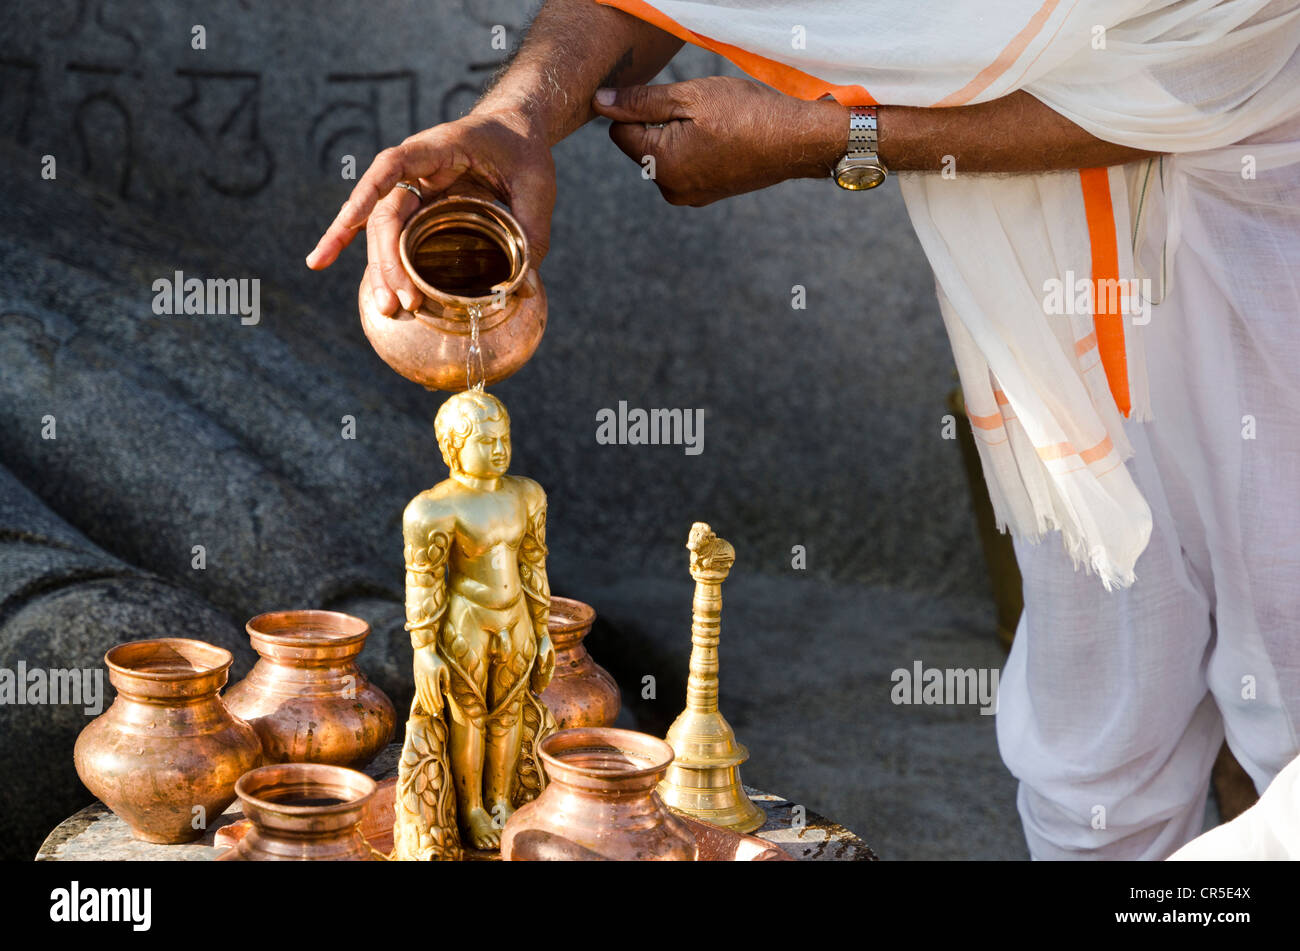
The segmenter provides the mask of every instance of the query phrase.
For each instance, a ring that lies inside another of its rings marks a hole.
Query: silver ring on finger
[[[404,181],[397,181],[396,187],[402,188],[410,192],[423,204],[423,196],[419,188],[414,184]]]

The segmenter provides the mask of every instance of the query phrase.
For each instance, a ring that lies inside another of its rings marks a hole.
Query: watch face
[[[850,190],[863,190],[873,188],[881,184],[885,178],[885,172],[877,165],[851,165],[838,172],[836,180],[840,186]]]

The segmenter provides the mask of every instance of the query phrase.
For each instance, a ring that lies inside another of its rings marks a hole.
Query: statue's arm
[[[534,669],[533,688],[539,692],[545,688],[553,672],[554,654],[548,631],[550,592],[546,566],[546,496],[541,487],[531,480],[521,480],[527,502],[528,523],[519,553],[519,573],[538,646],[538,660]]]
[[[405,588],[406,628],[410,633],[414,654],[414,671],[417,700],[426,713],[436,716],[441,714],[449,676],[445,663],[437,654],[436,644],[447,610],[447,564],[455,528],[455,515],[434,502],[417,498],[407,507],[403,521],[404,556],[406,573]]]

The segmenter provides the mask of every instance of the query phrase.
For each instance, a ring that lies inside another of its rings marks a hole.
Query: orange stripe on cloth
[[[1106,436],[1103,440],[1094,446],[1079,452],[1069,442],[1061,443],[1037,449],[1037,454],[1045,461],[1049,461],[1069,457],[1077,454],[1085,464],[1090,464],[1105,457],[1112,451],[1113,445],[1110,437]]]
[[[1080,177],[1090,241],[1094,305],[1094,326],[1102,363],[1112,395],[1121,414],[1127,417],[1131,409],[1122,314],[1108,312],[1111,295],[1103,292],[1104,287],[1116,287],[1119,279],[1116,229],[1107,168],[1080,169]]]
[[[876,101],[861,85],[835,85],[784,63],[755,54],[740,48],[691,31],[664,14],[644,0],[595,0],[600,4],[621,10],[685,41],[721,55],[755,78],[789,95],[806,100],[816,100],[828,93],[840,104],[845,106],[876,105]]]
[[[1041,32],[1060,0],[1046,0],[1025,25],[999,54],[993,62],[982,70],[966,85],[935,103],[933,107],[948,107],[965,105],[985,90],[1011,67],[1032,41]]]
[[[994,414],[983,416],[978,416],[967,412],[972,426],[982,429],[995,429],[1003,425],[1003,417],[999,414]]]

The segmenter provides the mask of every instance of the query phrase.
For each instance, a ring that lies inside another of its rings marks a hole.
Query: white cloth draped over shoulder
[[[600,0],[726,57],[756,78],[800,99],[830,95],[845,105],[963,106],[1024,90],[1100,139],[1172,156],[1105,169],[1014,175],[964,174],[958,162],[950,171],[899,175],[908,211],[935,274],[940,303],[999,526],[1031,541],[1058,529],[1075,563],[1097,573],[1105,587],[1129,585],[1151,530],[1151,512],[1122,462],[1132,453],[1122,419],[1150,420],[1141,330],[1176,273],[1176,249],[1181,238],[1212,239],[1246,216],[1256,222],[1261,241],[1297,240],[1269,210],[1298,200],[1300,152],[1300,0],[970,0],[943,3],[885,0]],[[1295,280],[1250,273],[1249,249],[1235,249],[1223,278],[1242,312],[1300,306]],[[1185,201],[1189,190],[1213,190],[1221,201]],[[1215,319],[1200,312],[1159,319]],[[1256,193],[1240,187],[1243,177],[1261,183]]]

